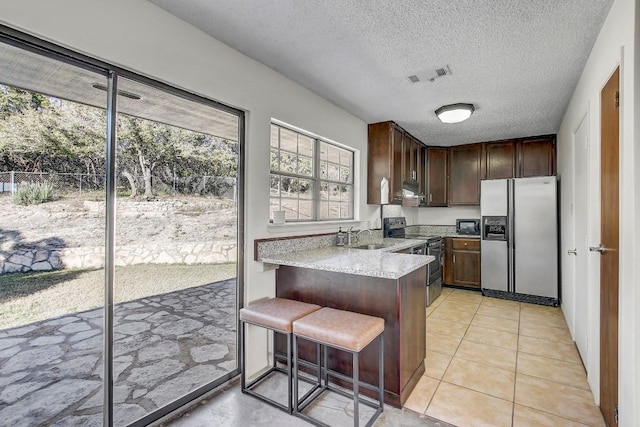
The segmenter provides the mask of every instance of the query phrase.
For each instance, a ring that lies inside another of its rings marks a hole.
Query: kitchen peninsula
[[[425,308],[427,265],[434,260],[433,256],[401,254],[396,252],[424,242],[404,239],[385,239],[377,245],[381,249],[359,249],[347,247],[326,246],[305,250],[257,255],[257,260],[279,266],[276,275],[276,296],[380,317],[385,320],[384,377],[385,403],[398,407],[402,406],[424,372],[426,312]],[[376,345],[370,345],[361,354],[360,377],[362,381],[377,385],[378,354]],[[351,376],[351,354],[334,351],[329,351],[329,368]],[[300,346],[300,356],[307,360],[315,362],[315,346],[302,342]]]

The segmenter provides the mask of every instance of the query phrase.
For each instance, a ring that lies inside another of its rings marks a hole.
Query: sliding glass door
[[[233,115],[130,79],[120,78],[118,82],[118,103],[116,161],[117,168],[114,339],[114,376],[115,420],[128,423],[148,413],[163,407],[236,370],[238,366],[236,329],[237,297],[236,289],[238,217],[238,115]]]
[[[242,281],[242,113],[220,104],[141,77],[0,27],[0,264],[0,419],[12,425],[143,425],[157,419],[234,376],[238,371],[237,309]]]

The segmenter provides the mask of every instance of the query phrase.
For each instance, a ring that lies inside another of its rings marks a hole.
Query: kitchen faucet
[[[372,233],[370,229],[364,229],[359,231],[358,231],[355,236],[357,242],[357,240],[358,236],[362,233],[364,232],[368,232],[371,237]]]
[[[358,237],[361,233],[366,232],[368,232],[370,236],[372,233],[370,229],[366,229],[360,230],[355,232],[355,236],[353,236],[353,227],[354,226],[350,227],[347,233],[347,239],[349,247],[350,245],[351,247],[352,243],[357,243],[358,241]]]

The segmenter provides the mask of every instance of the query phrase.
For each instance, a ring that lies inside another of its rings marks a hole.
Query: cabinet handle
[[[456,257],[454,253],[453,258],[453,263],[457,262],[456,261]]]
[[[432,193],[430,193],[429,196],[429,202],[432,202]]]
[[[466,246],[468,246],[468,243],[466,242],[463,244]]]

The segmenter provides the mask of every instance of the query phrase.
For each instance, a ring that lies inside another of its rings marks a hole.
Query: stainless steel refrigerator
[[[544,177],[486,180],[481,181],[481,214],[482,218],[481,263],[481,286],[484,295],[550,305],[558,305],[558,265],[557,184],[556,177]]]

